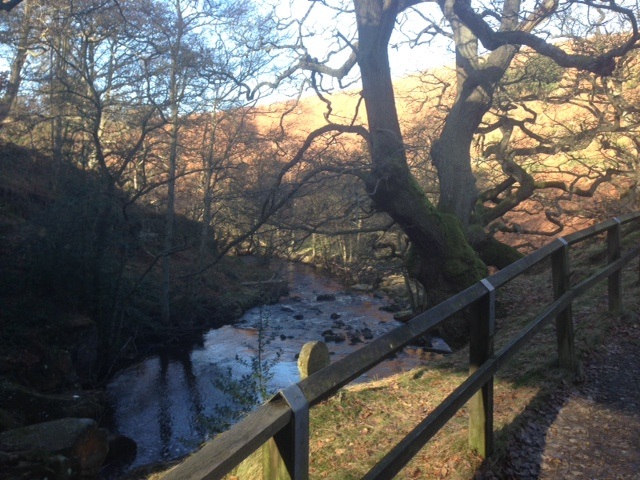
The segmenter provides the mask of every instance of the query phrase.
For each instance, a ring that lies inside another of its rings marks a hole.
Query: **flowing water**
[[[109,384],[107,394],[113,413],[113,428],[136,441],[138,445],[137,456],[128,469],[175,458],[193,451],[209,434],[209,426],[221,422],[221,407],[229,405],[230,399],[220,388],[220,383],[233,387],[243,376],[252,374],[251,362],[259,353],[266,367],[269,391],[276,391],[300,380],[296,357],[305,342],[323,339],[323,334],[329,329],[348,338],[356,336],[363,342],[352,344],[350,340],[328,343],[333,361],[364,345],[372,335],[374,339],[400,324],[387,312],[380,310],[389,300],[364,293],[349,293],[333,278],[306,265],[285,263],[281,275],[288,281],[290,294],[275,305],[267,305],[247,311],[239,323],[206,332],[202,343],[181,351],[172,350],[147,359],[120,372]],[[413,367],[420,361],[418,357],[403,354],[384,362],[358,381],[381,377]],[[334,299],[319,301],[317,295],[333,295]],[[259,338],[264,346],[258,348]]]

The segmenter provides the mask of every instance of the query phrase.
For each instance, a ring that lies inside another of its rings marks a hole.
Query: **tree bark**
[[[370,0],[356,0],[355,4],[359,38],[358,61],[362,77],[363,93],[368,119],[370,134],[369,144],[372,167],[365,181],[368,193],[379,209],[389,214],[402,228],[412,242],[412,254],[409,259],[408,269],[426,288],[431,303],[436,303],[476,282],[486,274],[486,268],[467,241],[462,226],[456,216],[439,210],[432,204],[409,171],[402,135],[399,124],[390,72],[387,48],[398,10],[398,1]]]
[[[479,61],[478,42],[476,37],[460,20],[453,10],[454,0],[448,0],[442,4],[443,13],[453,29],[456,48],[457,97],[451,110],[447,117],[440,138],[432,145],[431,156],[438,173],[440,193],[439,210],[455,215],[459,219],[465,229],[469,226],[479,194],[471,165],[470,152],[474,134],[491,106],[496,86],[511,62],[518,49],[514,46],[503,46],[491,53],[481,65]],[[509,9],[505,5],[505,16]]]

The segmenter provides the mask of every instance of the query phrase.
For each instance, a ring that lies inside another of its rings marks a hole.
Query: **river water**
[[[147,359],[122,371],[112,380],[107,389],[108,400],[113,412],[113,429],[137,441],[137,456],[127,469],[176,458],[192,451],[211,434],[210,425],[221,422],[222,409],[233,402],[224,390],[252,373],[251,363],[260,354],[269,374],[268,389],[273,392],[299,381],[296,356],[305,342],[322,339],[327,330],[346,337],[346,342],[327,342],[334,361],[399,325],[390,313],[380,310],[390,300],[372,294],[345,291],[338,281],[325,273],[301,264],[284,263],[279,274],[289,283],[289,294],[277,304],[264,306],[247,311],[239,323],[206,332],[202,343],[180,351],[172,350]],[[358,381],[385,376],[416,366],[420,361],[418,356],[400,354],[395,359],[384,362]],[[330,300],[318,300],[318,295],[334,295]],[[259,336],[264,347],[258,349]]]

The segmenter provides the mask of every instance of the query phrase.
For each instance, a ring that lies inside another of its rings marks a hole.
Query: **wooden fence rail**
[[[467,403],[469,414],[469,441],[472,448],[485,457],[491,454],[493,438],[493,378],[505,362],[521,349],[545,325],[555,318],[559,365],[572,370],[576,365],[572,312],[572,301],[598,282],[608,279],[609,310],[617,313],[622,306],[621,269],[640,254],[640,247],[635,246],[622,253],[622,225],[640,220],[640,211],[618,217],[556,240],[425,312],[347,356],[282,391],[270,401],[262,405],[229,430],[219,435],[166,474],[164,480],[220,479],[267,441],[274,440],[276,454],[265,462],[265,478],[292,478],[296,480],[308,478],[309,450],[309,409],[411,342],[461,311],[471,308],[470,372],[468,378],[364,476],[367,480],[393,478],[442,427]],[[535,265],[547,259],[551,259],[554,299],[519,334],[498,351],[494,353],[495,299],[497,290]],[[607,265],[572,287],[569,255],[571,246],[601,234],[606,234]]]

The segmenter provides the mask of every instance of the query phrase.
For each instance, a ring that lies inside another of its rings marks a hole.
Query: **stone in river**
[[[371,330],[371,329],[365,327],[365,328],[362,329],[361,332],[364,338],[368,340],[373,339],[373,333]]]
[[[321,294],[317,296],[316,300],[319,301],[335,301],[336,299],[335,295],[333,294]]]

